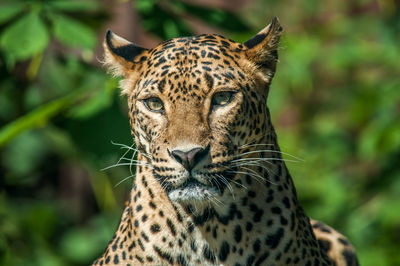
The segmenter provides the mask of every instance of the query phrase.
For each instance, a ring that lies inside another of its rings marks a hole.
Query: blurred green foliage
[[[282,150],[301,158],[305,162],[289,164],[302,203],[308,214],[339,229],[355,244],[362,265],[400,265],[400,259],[400,137],[400,4],[396,1],[355,0],[296,1],[256,0],[238,13],[196,4],[192,1],[177,1],[135,0],[131,7],[138,13],[143,29],[161,40],[194,33],[187,18],[192,17],[218,29],[237,41],[245,41],[263,27],[276,14],[285,28],[280,51],[280,64],[271,89],[269,102]],[[6,1],[0,4],[0,259],[0,265],[87,265],[102,252],[115,229],[131,183],[129,167],[115,167],[102,171],[105,167],[114,165],[125,151],[110,141],[132,145],[125,101],[118,96],[118,80],[111,78],[93,62],[95,48],[101,40],[102,28],[112,17],[109,7],[99,1],[59,0]]]

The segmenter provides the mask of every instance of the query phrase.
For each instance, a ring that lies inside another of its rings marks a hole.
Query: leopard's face
[[[163,43],[151,50],[138,50],[134,61],[128,61],[123,73],[125,77],[123,83],[124,91],[128,94],[132,131],[138,148],[157,179],[171,200],[182,202],[205,201],[222,195],[226,187],[235,181],[238,163],[245,147],[261,138],[268,129],[269,119],[266,104],[268,88],[275,69],[276,54],[273,49],[260,55],[260,46],[269,34],[274,33],[279,39],[280,27],[271,24],[262,38],[256,36],[252,43],[239,44],[218,35],[203,35],[194,37],[173,39]],[[120,57],[127,52],[120,49],[130,47],[125,43],[119,47],[115,37],[108,39],[109,52]],[[260,56],[266,56],[268,60],[257,62]]]
[[[201,36],[193,38],[181,38],[172,40],[153,50],[145,63],[143,73],[132,91],[133,119],[133,130],[138,146],[142,145],[145,152],[149,157],[156,176],[168,193],[171,200],[200,200],[221,194],[233,175],[230,171],[239,147],[244,145],[262,131],[265,96],[261,93],[256,93],[254,77],[243,73],[250,72],[246,68],[246,59],[241,57],[241,46],[220,37],[210,36]]]

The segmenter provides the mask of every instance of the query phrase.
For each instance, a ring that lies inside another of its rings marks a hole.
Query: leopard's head
[[[244,148],[251,151],[251,144],[259,142],[270,128],[270,120],[266,102],[270,83],[275,71],[277,59],[277,48],[282,29],[275,17],[270,24],[243,45],[218,35],[203,35],[172,39],[164,42],[152,49],[142,48],[108,31],[105,41],[105,62],[115,74],[123,76],[121,86],[128,99],[132,131],[137,147],[143,158],[172,201],[183,202],[204,201],[211,198],[221,196],[227,187],[241,182],[238,172]]]

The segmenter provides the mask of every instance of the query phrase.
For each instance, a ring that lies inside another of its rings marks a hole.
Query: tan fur
[[[310,221],[298,202],[294,185],[281,154],[266,103],[270,84],[276,68],[278,44],[282,29],[277,19],[273,19],[272,23],[244,44],[235,43],[219,35],[205,35],[169,40],[150,50],[141,48],[109,32],[105,42],[105,62],[114,74],[123,76],[122,89],[127,94],[132,132],[138,150],[136,174],[129,202],[125,209],[116,233],[102,256],[93,265],[313,265],[357,265],[357,259],[352,247],[343,236],[319,222]],[[149,105],[150,100],[163,104],[160,109],[154,110]]]

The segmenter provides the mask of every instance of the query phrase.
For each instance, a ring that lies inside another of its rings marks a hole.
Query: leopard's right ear
[[[134,67],[142,62],[147,59],[147,51],[149,50],[138,46],[115,34],[110,30],[108,30],[105,37],[104,44],[103,43],[105,52],[104,57],[104,63],[113,74],[117,76],[122,76],[127,77],[130,70],[134,69]]]

